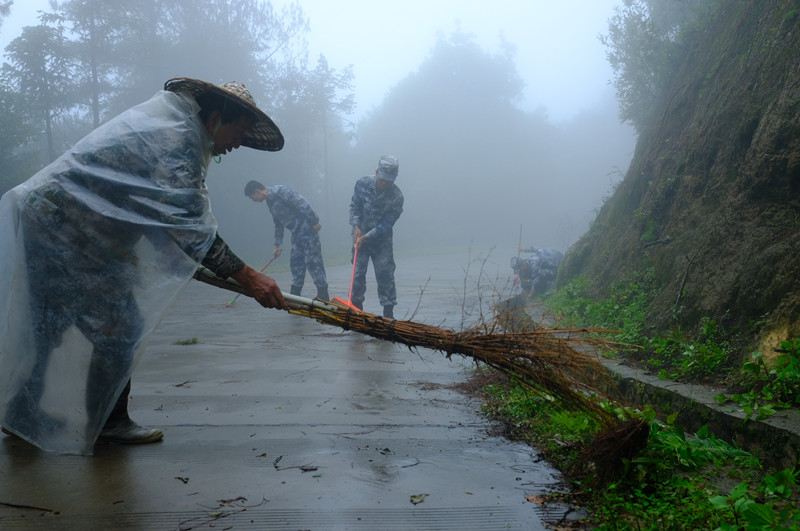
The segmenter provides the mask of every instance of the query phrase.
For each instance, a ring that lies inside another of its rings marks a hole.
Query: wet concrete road
[[[542,520],[558,520],[567,509],[557,506],[543,508],[525,499],[555,487],[558,475],[528,447],[486,434],[491,425],[480,413],[479,405],[450,387],[466,380],[470,362],[461,358],[448,361],[439,351],[415,351],[260,306],[243,296],[230,308],[231,293],[193,281],[160,325],[134,375],[130,409],[133,418],[144,425],[163,428],[164,442],[142,446],[97,446],[93,457],[48,455],[14,437],[0,437],[0,529],[12,529],[542,529]],[[459,329],[463,309],[476,315],[478,295],[471,280],[466,257],[398,258],[398,319],[410,316],[419,305],[414,321]],[[328,268],[331,295],[347,299],[350,265]],[[373,280],[370,276],[365,310],[380,314]],[[289,288],[289,273],[273,274],[282,287]],[[303,295],[315,293],[309,284]]]

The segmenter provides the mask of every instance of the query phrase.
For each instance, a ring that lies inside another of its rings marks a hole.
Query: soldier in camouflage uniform
[[[519,248],[520,253],[531,253],[531,257],[525,258],[512,257],[511,262],[512,269],[516,274],[524,296],[528,297],[541,295],[545,293],[556,285],[559,266],[563,258],[563,254],[555,249],[549,248],[532,248]]]
[[[371,258],[375,274],[379,301],[383,308],[384,317],[393,318],[393,307],[397,304],[394,274],[396,266],[393,257],[393,227],[403,211],[404,196],[394,182],[398,174],[399,165],[397,157],[386,155],[380,158],[375,175],[362,177],[356,183],[350,205],[350,224],[353,228],[354,249],[358,250],[356,259],[351,301],[356,306],[362,310],[366,289],[366,272]]]
[[[290,187],[285,185],[266,186],[255,180],[247,182],[244,192],[246,196],[256,202],[266,202],[274,221],[274,247],[273,256],[280,256],[285,229],[289,229],[291,236],[291,245],[290,264],[292,275],[291,294],[300,296],[305,281],[306,271],[310,274],[317,289],[317,298],[329,301],[328,287],[321,249],[319,234],[321,227],[318,217],[307,199]]]
[[[283,147],[283,138],[277,127],[256,105],[248,90],[240,82],[215,85],[188,78],[171,79],[153,98],[125,112],[93,131],[50,165],[4,195],[0,201],[0,422],[7,433],[12,433],[50,452],[91,454],[96,438],[127,444],[153,443],[164,437],[161,430],[141,427],[127,414],[131,372],[156,324],[201,263],[223,278],[233,277],[264,307],[287,309],[278,284],[244,264],[217,234],[217,224],[210,209],[205,182],[209,161],[243,145],[256,149],[275,151]],[[52,356],[58,363],[58,376],[47,376]],[[79,386],[85,393],[70,392]],[[50,399],[44,409],[43,397]]]

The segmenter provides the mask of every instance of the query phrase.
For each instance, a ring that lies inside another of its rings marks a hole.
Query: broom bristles
[[[407,320],[396,320],[353,309],[342,302],[313,300],[285,295],[289,306],[289,313],[314,319],[321,323],[360,333],[375,338],[405,345],[410,349],[420,347],[443,352],[449,359],[454,353],[469,358],[506,374],[529,389],[564,408],[585,412],[597,420],[603,432],[598,438],[608,448],[611,440],[630,441],[632,432],[641,433],[641,425],[603,407],[597,398],[608,399],[599,389],[612,389],[610,375],[601,364],[596,353],[597,349],[616,349],[626,345],[598,338],[599,334],[611,334],[611,330],[587,328],[565,329],[552,329],[540,327],[530,331],[508,333],[495,331],[500,325],[480,325],[461,332]],[[198,280],[240,293],[247,293],[242,287],[230,281],[220,279],[202,268],[194,275]],[[642,439],[634,438],[635,443],[626,445],[625,455],[635,451]]]
[[[502,372],[535,391],[557,400],[564,406],[585,411],[606,418],[610,416],[593,400],[588,400],[584,393],[595,393],[598,378],[606,378],[607,374],[597,358],[579,351],[569,343],[585,346],[589,344],[610,346],[610,342],[585,337],[577,334],[586,330],[552,330],[542,329],[521,333],[486,333],[479,327],[460,332],[412,321],[395,320],[333,304],[334,308],[308,307],[290,307],[290,313],[315,319],[319,322],[384,340],[406,345],[410,348],[426,348],[442,352],[449,358],[454,354],[470,358]]]

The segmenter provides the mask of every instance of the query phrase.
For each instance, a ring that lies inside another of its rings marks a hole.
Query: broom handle
[[[358,246],[354,244],[353,266],[352,271],[350,288],[348,298],[348,302],[352,302],[352,297],[355,273],[358,250]]]
[[[263,272],[277,257],[276,255],[273,255],[267,263],[261,268],[259,272]],[[233,305],[238,298],[243,293],[237,293],[237,295],[232,298],[227,304],[229,306]]]
[[[323,309],[329,311],[341,310],[341,307],[325,303],[317,299],[309,299],[304,297],[283,293],[283,295],[289,307],[295,309],[302,309],[312,307]]]
[[[201,267],[194,273],[193,278],[199,281],[224,289],[247,295],[248,293],[243,286],[231,279],[222,279],[206,268]],[[330,311],[334,311],[341,308],[337,306],[326,303],[316,299],[310,299],[281,292],[284,298],[290,308],[299,309],[314,307]]]

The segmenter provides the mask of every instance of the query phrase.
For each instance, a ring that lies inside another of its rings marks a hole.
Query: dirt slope
[[[649,309],[651,319],[661,331],[678,324],[686,331],[694,328],[701,317],[716,318],[728,328],[766,318],[765,330],[753,341],[767,352],[778,340],[800,335],[800,87],[800,1],[756,1],[724,2],[709,24],[685,48],[684,59],[659,110],[655,126],[641,135],[628,173],[611,199],[605,204],[589,232],[568,251],[560,272],[560,284],[582,274],[594,280],[598,296],[606,296],[612,282],[629,278],[633,271],[654,267],[659,292]]]

